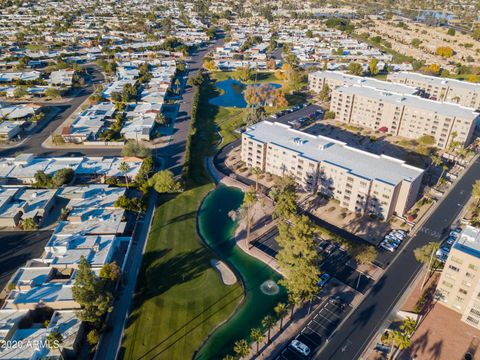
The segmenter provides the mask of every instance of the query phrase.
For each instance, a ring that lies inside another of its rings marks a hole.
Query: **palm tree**
[[[250,337],[256,344],[256,354],[260,353],[259,352],[259,345],[264,339],[264,335],[261,329],[257,328],[253,328],[250,333]]]
[[[400,331],[394,330],[395,331],[390,331],[388,335],[388,341],[391,343],[395,350],[397,350],[397,349],[401,351],[411,346],[411,339],[409,335]],[[392,351],[390,354],[390,359],[393,358],[393,354],[397,351]]]
[[[250,348],[248,343],[246,340],[242,339],[243,340],[239,340],[234,343],[234,352],[241,358],[248,356],[250,353]]]
[[[276,322],[275,318],[273,316],[267,315],[262,321],[262,326],[268,331],[267,336],[267,340],[269,344],[271,340],[270,334],[271,336],[271,329],[275,326]]]
[[[229,354],[225,355],[222,359],[223,360],[235,360],[235,357]]]
[[[293,294],[289,294],[288,298],[290,307],[291,307],[290,320],[293,318],[294,310],[296,306],[297,305],[301,302],[301,298],[298,296]]]
[[[262,172],[260,168],[256,167],[255,166],[252,170],[252,172],[255,176],[255,191],[258,192],[258,184],[259,176]]]
[[[126,181],[127,189],[129,188],[128,178],[127,174],[130,169],[130,166],[125,162],[121,162],[119,166],[119,170],[124,176]]]
[[[285,303],[279,302],[274,308],[274,310],[277,316],[280,320],[280,330],[282,329],[283,325],[283,320],[284,318],[288,312],[288,307]]]
[[[257,199],[256,192],[251,188],[249,188],[245,193],[243,201],[242,208],[244,210],[243,215],[245,216],[247,224],[247,235],[245,241],[245,245],[247,250],[250,249],[250,235],[252,224],[252,220],[251,211]]]

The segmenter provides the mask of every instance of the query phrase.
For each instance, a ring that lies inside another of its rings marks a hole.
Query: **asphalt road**
[[[171,140],[168,145],[155,151],[155,155],[164,158],[164,167],[169,169],[176,176],[180,174],[185,159],[186,141],[189,131],[190,126],[191,112],[194,90],[191,86],[186,86],[174,126],[174,132]],[[189,70],[188,77],[193,77],[202,66],[205,55],[219,45],[223,44],[224,38],[218,39],[206,49],[200,51],[191,57],[187,62]]]
[[[67,156],[71,155],[102,156],[110,156],[119,155],[120,149],[46,149],[42,147],[42,143],[82,104],[100,83],[104,81],[103,75],[96,65],[88,65],[87,68],[92,75],[91,82],[77,93],[69,102],[59,103],[43,104],[47,107],[58,107],[59,113],[47,123],[40,125],[35,132],[19,145],[0,150],[0,157],[13,156],[18,153],[33,153],[39,156]]]
[[[42,231],[1,231],[1,238],[2,250],[0,254],[0,289],[3,289],[14,272],[21,266],[25,265],[26,262],[34,258],[40,257],[44,250],[44,248],[52,233],[51,229]]]
[[[440,242],[446,234],[470,196],[473,183],[480,177],[480,161],[477,159],[442,202],[406,247],[401,252],[384,274],[374,286],[368,296],[352,314],[347,323],[339,328],[323,351],[314,358],[324,360],[328,359],[347,360],[358,359],[370,341],[387,319],[393,309],[421,268],[421,264],[416,261],[413,252],[417,248],[433,241]]]

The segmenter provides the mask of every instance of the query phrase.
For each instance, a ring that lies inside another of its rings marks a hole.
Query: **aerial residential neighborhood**
[[[471,360],[480,358],[480,2],[473,0],[411,1],[289,0],[283,1],[151,0],[5,0],[0,3],[0,293],[0,359],[195,360],[266,359],[277,360]]]

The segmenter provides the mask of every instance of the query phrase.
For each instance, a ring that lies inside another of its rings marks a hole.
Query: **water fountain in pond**
[[[261,290],[264,294],[269,295],[275,295],[279,293],[279,287],[275,281],[271,280],[267,280],[261,284],[260,287]]]

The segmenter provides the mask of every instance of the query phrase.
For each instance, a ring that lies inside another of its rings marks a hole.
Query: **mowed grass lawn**
[[[239,283],[228,287],[222,283],[218,274],[210,265],[209,260],[215,256],[200,243],[196,231],[196,212],[201,201],[213,187],[210,183],[187,191],[176,196],[170,195],[162,196],[154,218],[139,278],[139,284],[135,300],[135,307],[126,330],[122,350],[124,359],[191,359],[194,353],[209,334],[232,313],[243,296],[243,291]]]

